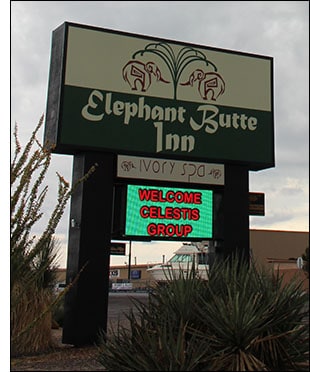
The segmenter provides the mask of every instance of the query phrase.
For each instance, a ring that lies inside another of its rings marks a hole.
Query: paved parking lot
[[[121,324],[126,324],[126,317],[124,314],[128,312],[132,308],[134,308],[134,300],[137,300],[146,303],[148,300],[149,293],[145,292],[109,292],[108,315],[108,320],[107,318],[108,329],[111,325],[115,326],[119,320]]]

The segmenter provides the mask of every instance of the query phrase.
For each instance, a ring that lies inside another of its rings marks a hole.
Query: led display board
[[[213,191],[209,190],[191,189],[167,187],[161,187],[134,185],[127,185],[127,192],[126,214],[125,231],[125,236],[142,237],[156,240],[188,240],[213,238]]]
[[[45,144],[52,146],[55,153],[74,154],[83,151],[100,151],[163,158],[171,157],[216,163],[235,163],[247,165],[252,171],[274,166],[273,71],[273,57],[264,56],[185,43],[66,22],[53,31],[45,130]]]

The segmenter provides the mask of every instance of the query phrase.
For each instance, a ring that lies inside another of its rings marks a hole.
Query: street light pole
[[[131,277],[130,273],[131,271],[131,239],[129,242],[129,249],[128,262],[129,260],[128,267],[128,281],[130,281]]]

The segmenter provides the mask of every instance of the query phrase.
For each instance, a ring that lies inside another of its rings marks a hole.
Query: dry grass
[[[16,357],[11,357],[10,366],[10,371],[105,371],[106,369],[97,361],[99,352],[96,346],[86,346],[77,348],[70,345],[62,344],[62,328],[61,328],[51,330],[54,347],[51,351],[34,355],[28,355]]]
[[[23,355],[15,356],[11,355],[10,366],[10,371],[105,371],[106,369],[99,363],[98,358],[99,352],[97,346],[92,346],[76,347],[62,343],[62,334],[63,330],[60,328],[48,330],[51,334],[53,347],[51,350],[43,352],[39,352],[35,355]],[[119,322],[123,326],[129,325],[128,320],[123,316],[110,319],[108,326],[108,335],[112,335],[113,331],[117,329]]]
[[[46,290],[28,290],[21,294],[18,288],[15,288],[12,292],[11,321],[11,355],[14,356],[43,352],[51,349],[54,345],[51,332],[52,316],[50,311],[46,312],[47,305],[51,302],[51,293]]]

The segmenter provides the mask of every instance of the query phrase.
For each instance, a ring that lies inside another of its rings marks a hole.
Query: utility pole
[[[128,262],[129,260],[128,265],[128,281],[130,281],[131,277],[130,272],[131,274],[131,243],[132,243],[130,239],[129,244],[129,249]]]

